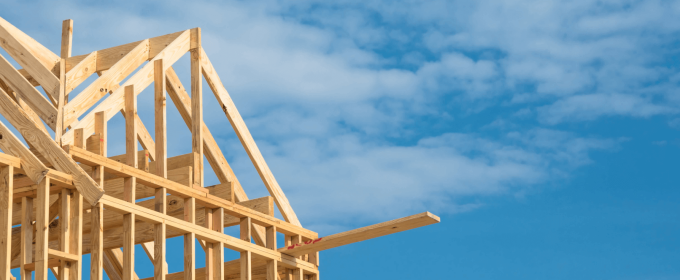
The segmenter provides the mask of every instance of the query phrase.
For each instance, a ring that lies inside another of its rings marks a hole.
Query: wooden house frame
[[[63,21],[60,56],[54,53],[0,17],[0,45],[23,69],[16,69],[5,57],[0,55],[0,112],[25,140],[27,147],[0,121],[0,200],[0,279],[32,279],[47,279],[49,270],[60,280],[78,280],[82,278],[82,257],[90,253],[90,279],[102,279],[104,271],[112,279],[134,280],[139,278],[135,273],[135,246],[140,244],[154,265],[154,276],[147,279],[319,279],[319,251],[439,222],[439,218],[428,212],[320,238],[317,233],[303,227],[269,168],[232,100],[201,45],[201,29],[195,28],[76,56],[71,55],[73,20]],[[204,77],[271,195],[253,200],[248,197],[203,120],[202,82]],[[167,156],[166,93],[170,98],[192,133],[192,153],[171,157]],[[114,156],[107,155],[107,122],[119,111],[125,118],[126,154]],[[154,83],[154,138],[137,114],[137,95]],[[184,272],[168,273],[166,258],[166,238],[184,236]],[[190,55],[191,88],[187,92],[171,66],[188,51]],[[204,186],[204,156],[221,183],[213,186]],[[197,239],[205,256],[205,268],[196,268],[195,260]],[[224,248],[240,252],[240,259],[224,262]],[[72,91],[93,74],[100,76],[77,94]],[[224,227],[240,226],[240,236],[234,237],[224,233]],[[278,208],[284,220],[274,217],[274,204]],[[12,275],[9,270],[18,267],[20,275]],[[277,240],[277,232],[285,235],[284,240]],[[138,143],[145,149],[138,152]]]

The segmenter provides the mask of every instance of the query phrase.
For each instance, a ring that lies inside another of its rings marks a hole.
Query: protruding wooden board
[[[107,98],[98,105],[79,122],[68,132],[62,137],[62,141],[65,145],[73,143],[73,130],[79,128],[83,128],[85,136],[93,133],[94,127],[94,112],[106,112],[107,119],[111,118],[119,111],[123,109],[124,99],[124,87],[130,85],[135,85],[135,94],[139,94],[143,90],[153,81],[153,63],[147,63]],[[164,59],[167,68],[188,51],[189,45],[189,32],[187,29],[153,59]]]
[[[64,151],[52,140],[50,136],[38,128],[26,115],[21,108],[8,97],[4,92],[0,92],[0,113],[23,135],[26,140],[45,156],[56,169],[72,175],[74,179],[74,184],[83,197],[92,204],[96,203],[99,199],[104,194],[104,190],[99,187],[88,174],[85,173]]]
[[[47,167],[26,147],[24,145],[1,121],[0,123],[0,147],[5,153],[22,159],[21,166],[27,176],[36,184],[42,180],[46,176],[49,171]]]
[[[18,63],[50,94],[55,98],[58,90],[59,82],[58,78],[52,73],[52,70],[58,62],[60,58],[46,48],[0,17],[0,44],[15,60]]]
[[[203,74],[207,81],[215,96],[250,158],[268,190],[273,197],[281,213],[285,220],[295,225],[301,225],[287,198],[272,173],[265,161],[246,125],[229,94],[220,79],[204,51],[201,48],[201,62]]]
[[[45,122],[53,131],[56,127],[57,113],[57,109],[34,87],[0,54],[0,76],[10,88],[20,96]],[[59,83],[57,79],[57,86]]]
[[[314,240],[310,240],[300,245],[293,245],[277,249],[281,253],[293,256],[298,256],[337,247],[399,232],[438,223],[440,222],[440,218],[428,212],[422,213],[390,221],[353,230],[324,237]]]
[[[72,50],[73,23],[73,19],[68,19],[63,21],[62,26],[61,49],[61,58],[67,58],[71,56]]]

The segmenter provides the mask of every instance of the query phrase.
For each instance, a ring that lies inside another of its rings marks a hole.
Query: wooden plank
[[[195,28],[191,30],[191,102],[192,112],[192,124],[191,128],[192,134],[192,151],[194,155],[193,167],[194,173],[194,184],[203,187],[203,133],[202,129],[203,119],[203,107],[202,86],[203,80],[201,74],[201,50],[201,28]]]
[[[266,244],[267,248],[274,250],[278,249],[277,248],[276,235],[276,226],[266,227],[266,236],[267,240]],[[278,274],[276,261],[272,260],[268,260],[266,266],[266,280],[277,280]]]
[[[0,76],[10,88],[20,96],[40,117],[53,131],[56,127],[57,115],[57,109],[35,88],[22,76],[16,70],[1,54],[0,57]]]
[[[0,16],[0,24],[28,49],[30,50],[31,54],[33,54],[44,67],[48,69],[53,69],[58,62],[60,57],[39,43],[37,41],[20,30],[2,18]]]
[[[99,202],[91,209],[91,232],[90,244],[91,264],[90,274],[92,280],[103,280],[103,240],[104,242],[103,233],[103,204]]]
[[[48,258],[56,258],[65,261],[62,261],[59,267],[60,279],[69,279],[71,272],[71,262],[75,262],[79,261],[79,253],[76,255],[70,251],[71,247],[71,240],[72,236],[70,232],[71,222],[72,217],[71,210],[72,192],[67,189],[62,189],[60,199],[61,200],[59,217],[60,251],[54,250],[48,250]]]
[[[61,58],[67,58],[71,56],[72,50],[72,45],[73,25],[73,21],[72,19],[68,19],[63,21],[62,26],[61,49]]]
[[[82,149],[71,146],[66,146],[65,148],[73,158],[85,164],[92,165],[101,165],[106,167],[108,172],[122,176],[135,176],[137,180],[143,184],[153,188],[166,187],[169,193],[185,198],[190,197],[196,198],[199,203],[214,208],[220,207],[224,208],[227,214],[238,217],[250,216],[254,223],[264,226],[276,225],[279,232],[297,234],[299,234],[307,238],[313,239],[319,236],[314,232],[275,218],[246,208],[196,189],[187,187],[163,178],[142,171],[91,153]]]
[[[187,280],[195,280],[195,241],[196,235],[193,231],[189,231],[184,234],[184,271],[186,271],[184,279]],[[184,221],[189,223],[194,226],[195,222],[195,198],[191,197],[184,200]]]
[[[221,183],[225,183],[229,182],[233,184],[234,196],[237,201],[247,201],[248,197],[239,182],[233,171],[226,160],[219,147],[206,125],[203,122],[202,127],[203,131],[204,147],[205,156]],[[166,72],[167,90],[175,105],[187,126],[191,129],[192,125],[192,113],[190,97],[182,85],[181,82],[175,73],[172,67],[169,67]],[[264,245],[265,235],[264,228],[259,225],[254,225],[254,238],[257,245]]]
[[[21,159],[21,167],[26,175],[28,177],[35,183],[39,182],[48,174],[48,169],[30,150],[0,121],[0,149],[8,154]]]
[[[69,103],[65,108],[65,118],[64,123],[69,126],[103,97],[109,93],[113,86],[118,84],[142,64],[148,58],[149,44],[149,40],[144,40],[123,57],[106,72],[81,92],[74,98]]]
[[[48,275],[48,249],[49,225],[50,221],[49,216],[49,187],[50,181],[49,177],[45,177],[38,185],[38,192],[36,208],[36,224],[35,261],[35,275],[36,279],[47,279]]]
[[[76,191],[72,191],[70,215],[71,215],[70,236],[71,242],[69,252],[78,255],[81,260],[82,255],[83,227],[83,197]],[[68,280],[82,280],[82,260],[75,262],[76,263],[71,263],[71,268],[70,277]]]
[[[285,220],[295,225],[301,225],[287,198],[271,172],[256,144],[245,123],[238,111],[229,94],[225,88],[207,56],[201,48],[201,64],[203,73],[209,85],[237,135],[254,165],[270,194],[274,199],[281,213]]]
[[[95,71],[108,71],[115,63],[119,61],[121,57],[128,53],[131,49],[138,45],[141,41],[138,41],[97,51],[101,54],[97,61],[97,63]],[[152,59],[179,36],[185,31],[180,31],[173,33],[164,35],[148,39],[150,47],[149,55],[148,59]],[[88,55],[86,54],[70,57],[72,58],[67,59],[67,71],[69,70],[83,60]]]
[[[241,280],[252,280],[252,269],[251,265],[252,265],[251,261],[252,256],[250,251],[244,251],[240,253],[241,271]],[[241,218],[240,231],[240,239],[249,243],[251,242],[251,217],[245,217]]]
[[[29,47],[28,45],[34,42],[38,45],[37,42],[24,41],[20,41],[21,38],[15,37],[16,33],[11,30],[5,23],[7,22],[1,19],[0,24],[0,45],[6,50],[9,55],[13,57],[18,64],[22,67],[37,81],[38,81],[46,92],[56,98],[58,92],[59,82],[58,78],[51,72],[52,68],[58,63],[58,57],[55,61],[52,67],[46,67],[37,56],[37,52],[32,51],[38,47]],[[40,53],[52,53],[48,51],[44,52]]]
[[[220,266],[221,262],[215,263],[214,252],[214,243],[206,242],[204,247],[205,257],[205,267],[206,271],[205,280],[213,280],[215,266]],[[207,229],[214,230],[213,225],[213,209],[209,208],[204,208],[204,225]],[[11,238],[11,234],[8,239]],[[9,261],[8,266],[9,268]]]
[[[165,69],[163,59],[159,59],[154,62],[154,77],[155,123],[155,142],[156,146],[155,155],[156,169],[154,170],[155,174],[163,178],[167,178],[167,143],[166,136],[167,138],[166,115],[166,94]]]
[[[105,111],[108,119],[114,116],[115,113],[123,109],[124,97],[124,92],[119,88],[98,105],[89,113],[80,120],[72,129],[83,128],[86,135],[93,132],[93,112]],[[171,43],[154,57],[153,60],[163,59],[167,68],[188,51],[189,43],[189,31],[185,31]],[[147,63],[126,81],[121,87],[131,85],[135,85],[135,93],[138,94],[153,82],[153,63]],[[63,143],[70,144],[74,141],[70,130],[62,138]]]
[[[10,165],[0,167],[0,249],[0,277],[8,280],[11,275],[11,245],[13,204],[13,180],[14,166]]]
[[[26,140],[46,157],[49,161],[57,170],[71,174],[74,179],[74,185],[83,196],[93,205],[104,193],[103,189],[94,182],[92,178],[85,173],[50,137],[50,136],[39,129],[35,125],[17,105],[4,92],[0,94],[0,113],[19,131],[20,131]]]
[[[34,220],[33,217],[33,198],[27,197],[23,197],[21,207],[21,223],[22,225],[20,229],[20,244],[21,248],[19,257],[20,265],[20,275],[21,279],[31,279],[32,273],[26,270],[25,264],[32,263],[33,256],[33,226],[31,225]]]
[[[61,146],[61,137],[64,131],[64,120],[63,115],[64,109],[64,105],[67,100],[65,96],[66,95],[65,90],[65,61],[62,59],[59,64],[60,73],[59,76],[59,87],[56,93],[57,95],[56,100],[57,98],[57,112],[55,130],[55,140],[58,145]]]
[[[85,56],[85,58],[77,64],[70,69],[66,74],[66,82],[65,91],[67,94],[72,91],[93,74],[95,73],[98,53],[95,51]]]
[[[224,246],[222,242],[214,243],[213,260],[214,262],[212,274],[212,279],[206,277],[206,279],[211,280],[220,280],[224,279],[224,265],[223,267],[224,259]],[[213,219],[212,226],[214,230],[220,233],[224,233],[225,221],[224,209],[220,208],[215,208],[217,209],[213,209]]]
[[[165,280],[168,270],[166,259],[166,227],[165,223],[159,223],[154,225],[154,253],[153,257],[154,271],[154,280]],[[167,193],[165,188],[158,188],[156,191],[154,201],[154,210],[162,214],[166,214],[167,208]]]
[[[134,168],[138,168],[137,147],[137,127],[135,123],[135,118],[137,115],[137,99],[135,93],[134,85],[130,85],[125,88],[126,139],[126,163]],[[123,251],[124,255],[123,262],[123,280],[134,280],[134,260],[135,242],[134,238],[135,232],[135,213],[128,213],[123,215],[123,230],[124,236]],[[136,177],[124,177],[124,200],[131,203],[135,203],[136,199]]]
[[[307,241],[302,244],[288,246],[278,249],[278,251],[291,256],[297,256],[333,248],[374,238],[437,223],[439,223],[440,218],[428,212],[422,213],[406,217],[369,226],[312,240]]]

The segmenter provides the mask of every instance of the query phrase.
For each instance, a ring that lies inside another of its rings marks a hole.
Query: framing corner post
[[[99,202],[91,208],[91,262],[90,275],[92,280],[103,280],[103,260],[104,256],[103,247],[103,204]]]
[[[72,47],[73,24],[73,20],[72,19],[68,19],[63,21],[62,26],[61,49],[61,58],[66,58],[71,57]]]
[[[276,233],[276,226],[265,227],[266,231],[266,247],[273,250],[277,250]],[[278,273],[277,268],[277,260],[268,260],[266,266],[266,280],[277,280]]]
[[[196,236],[194,232],[189,232],[184,234],[184,280],[195,280],[195,238]],[[184,220],[190,223],[195,224],[196,221],[195,216],[196,207],[195,206],[195,198],[191,197],[184,200]]]
[[[38,185],[38,189],[36,211],[36,231],[35,254],[35,279],[48,279],[48,248],[49,226],[50,221],[49,214],[50,203],[49,199],[50,177],[45,177]]]
[[[202,128],[203,120],[203,109],[202,85],[203,81],[202,77],[201,54],[201,32],[200,28],[191,29],[190,45],[191,59],[191,96],[192,118],[192,124],[191,128],[192,134],[192,152],[194,155],[193,165],[194,179],[194,184],[203,187],[203,132]]]
[[[34,219],[33,214],[33,198],[29,197],[22,197],[21,224],[22,224],[21,228],[20,245],[21,246],[19,259],[20,263],[20,273],[21,279],[31,279],[32,275],[31,271],[25,269],[27,264],[31,263],[33,258],[33,227],[30,226]]]
[[[126,143],[126,164],[134,168],[138,168],[137,137],[137,129],[135,119],[137,115],[137,100],[134,85],[125,87]],[[128,213],[123,215],[123,272],[123,280],[135,280],[134,263],[135,239],[135,213]],[[123,196],[125,201],[134,204],[136,200],[136,177],[124,177],[124,191]]]
[[[62,189],[61,192],[60,200],[59,224],[60,232],[59,236],[60,246],[60,250],[65,253],[73,253],[70,252],[72,240],[71,232],[71,220],[73,216],[71,210],[71,205],[73,193],[68,189]],[[70,279],[71,269],[72,262],[62,261],[61,260],[59,268],[60,279]]]

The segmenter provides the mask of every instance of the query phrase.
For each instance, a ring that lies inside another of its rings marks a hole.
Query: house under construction
[[[439,218],[428,212],[324,237],[302,226],[201,45],[201,29],[196,28],[75,56],[71,55],[73,20],[63,21],[60,56],[54,53],[0,17],[0,45],[22,69],[18,69],[0,54],[0,114],[22,135],[15,135],[5,123],[0,122],[0,200],[0,279],[42,279],[47,279],[50,272],[62,280],[78,280],[82,278],[82,260],[89,253],[91,279],[102,279],[105,272],[110,279],[139,280],[135,271],[135,245],[141,245],[154,266],[154,276],[147,279],[319,279],[319,251],[440,222]],[[271,196],[253,199],[248,197],[203,120],[203,82],[204,77]],[[192,134],[192,153],[169,156],[167,152],[166,93],[170,98]],[[125,120],[125,155],[107,155],[107,122],[120,112]],[[137,95],[152,84],[154,89],[154,123],[147,127],[154,130],[153,138],[137,114]],[[166,258],[166,239],[184,236],[184,271],[169,273]],[[190,53],[191,89],[185,89],[172,67],[186,52]],[[204,186],[204,156],[221,183],[213,186]],[[225,248],[240,252],[240,258],[224,262]],[[205,267],[196,268],[195,253],[205,253]],[[240,236],[225,235],[224,228],[239,225]],[[90,85],[78,87],[94,74],[99,75]],[[284,220],[274,217],[275,204]],[[10,269],[19,268],[18,275],[12,275]],[[286,238],[277,241],[277,232]]]

